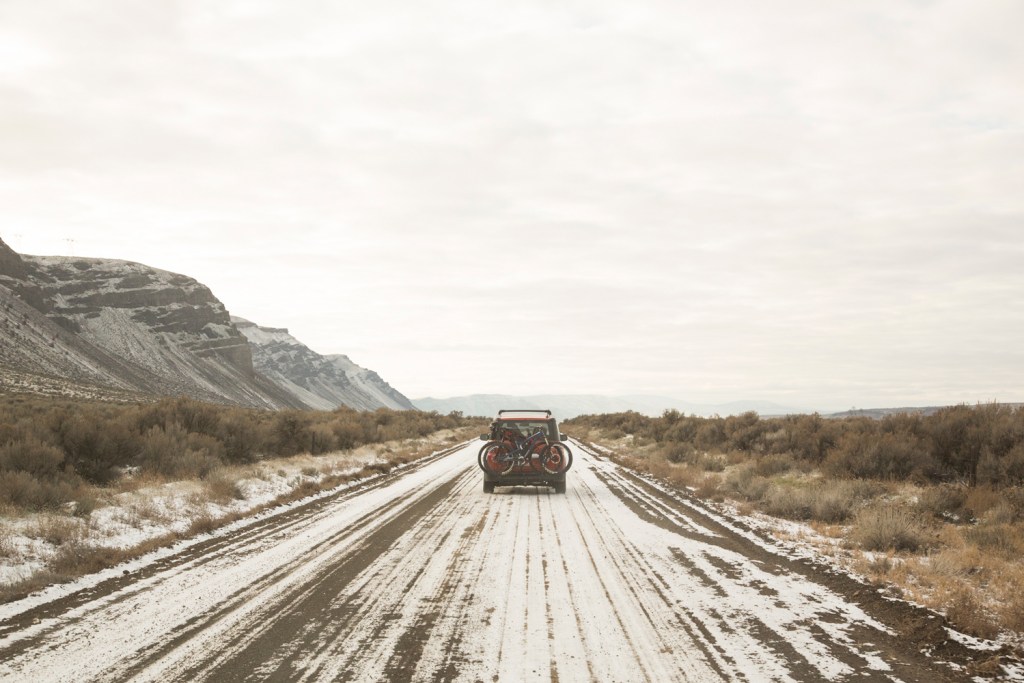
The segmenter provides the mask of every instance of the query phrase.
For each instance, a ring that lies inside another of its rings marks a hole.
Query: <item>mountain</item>
[[[750,410],[765,415],[775,415],[813,412],[803,409],[790,407],[766,401],[741,401],[722,404],[699,404],[661,396],[639,395],[608,396],[598,395],[550,395],[518,396],[491,394],[472,395],[440,399],[427,397],[413,400],[414,405],[422,410],[444,413],[459,411],[466,415],[493,416],[501,409],[539,408],[552,410],[559,419],[569,419],[578,415],[625,412],[630,410],[651,416],[661,415],[665,410],[674,409],[684,413],[702,416],[739,414]]]
[[[232,321],[227,310],[208,288],[190,277],[131,262],[109,259],[19,255],[0,241],[0,390],[135,400],[147,397],[186,395],[203,400],[264,408],[333,408],[343,404],[358,409],[399,406],[403,397],[372,372],[355,366],[342,357],[323,365],[324,378],[308,377],[310,385],[331,387],[348,382],[352,391],[313,391],[306,397],[295,392],[295,381],[263,375],[253,364],[254,348]],[[256,354],[264,359],[262,348]]]
[[[907,407],[887,408],[853,409],[846,411],[827,414],[822,417],[834,419],[864,417],[876,420],[880,420],[891,415],[902,414],[913,415],[930,416],[941,410],[951,407],[949,404],[940,406]],[[1022,407],[1024,403],[1007,402],[995,402],[999,405],[1014,409]]]
[[[290,392],[300,401],[315,408],[330,409],[342,404],[359,409],[371,410],[380,407],[396,409],[415,409],[411,402],[372,371],[355,364],[345,355],[320,355],[290,335],[287,329],[262,327],[240,317],[231,317],[232,322],[249,342],[255,368],[259,372]]]

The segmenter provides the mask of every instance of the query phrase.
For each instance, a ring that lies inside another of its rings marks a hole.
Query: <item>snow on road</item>
[[[646,485],[608,460],[578,448],[566,495],[528,486],[484,494],[475,461],[478,442],[427,459],[400,474],[353,492],[342,492],[218,537],[156,562],[149,569],[49,604],[0,610],[0,679],[32,681],[139,680],[565,681],[856,680],[954,680],[950,671],[903,650],[894,634],[823,584],[788,568],[789,560],[773,556],[667,493]]]

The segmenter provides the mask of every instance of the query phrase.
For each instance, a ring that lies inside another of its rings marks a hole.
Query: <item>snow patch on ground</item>
[[[387,462],[392,452],[414,450],[424,456],[457,439],[456,431],[443,430],[426,437],[364,446],[356,449],[314,456],[306,455],[264,460],[253,466],[223,469],[222,474],[232,480],[239,494],[223,499],[211,498],[208,483],[200,480],[177,481],[146,486],[118,493],[112,491],[103,505],[82,519],[65,514],[45,513],[0,518],[0,538],[5,539],[5,548],[0,554],[0,585],[10,586],[27,579],[47,566],[68,543],[84,543],[92,547],[129,549],[168,535],[186,533],[196,521],[203,519],[218,520],[255,511],[290,493],[307,482],[319,483],[329,476],[355,474],[367,466]]]
[[[727,528],[768,551],[797,560],[806,560],[826,567],[832,572],[846,574],[867,585],[871,585],[871,579],[854,569],[855,553],[842,547],[842,540],[821,533],[809,524],[770,516],[756,511],[746,514],[740,512],[737,505],[728,501],[718,502],[701,499],[700,505],[684,496],[674,496],[679,502],[710,517]],[[1015,644],[1006,632],[994,641],[986,641],[946,628],[950,638],[973,650],[984,652],[995,652],[1007,645]],[[1012,663],[1003,665],[1005,680],[1024,681],[1024,666]],[[606,457],[616,455],[615,450],[590,442],[576,443],[582,449]],[[634,473],[652,486],[671,495],[675,490],[648,474]],[[919,604],[894,595],[885,587],[879,587],[878,593],[887,600],[923,607]],[[883,553],[864,552],[860,554],[870,561],[887,555]]]

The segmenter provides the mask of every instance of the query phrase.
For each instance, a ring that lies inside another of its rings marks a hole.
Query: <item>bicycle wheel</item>
[[[495,442],[487,442],[478,450],[478,465],[481,470],[486,470],[484,463],[484,454],[488,447],[492,445]]]
[[[552,474],[557,474],[567,471],[571,464],[572,458],[571,451],[564,445],[560,443],[554,443],[545,449],[541,457],[541,465],[545,472]]]
[[[501,442],[489,442],[482,450],[479,456],[484,470],[491,474],[498,475],[502,475],[506,474],[512,470],[515,464],[515,459],[508,445]]]
[[[536,444],[533,450],[528,456],[528,461],[529,469],[536,473],[542,472],[543,468],[542,463],[548,446],[543,442]]]

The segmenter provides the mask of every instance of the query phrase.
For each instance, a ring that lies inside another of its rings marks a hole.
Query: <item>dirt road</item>
[[[253,522],[85,590],[43,604],[0,606],[0,679],[34,681],[142,680],[547,681],[880,680],[927,681],[962,680],[947,667],[926,657],[900,631],[906,624],[883,623],[870,613],[875,596],[858,605],[843,594],[843,580],[769,550],[754,534],[703,509],[697,502],[657,489],[612,463],[577,447],[566,496],[535,488],[501,489],[494,496],[482,493],[474,442],[453,452],[429,457],[395,475]]]

